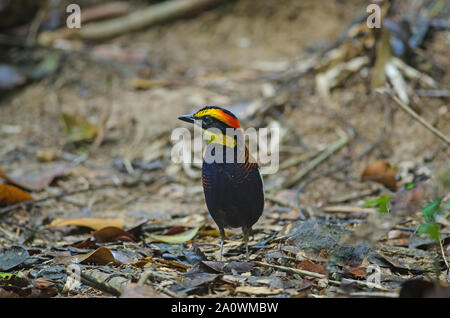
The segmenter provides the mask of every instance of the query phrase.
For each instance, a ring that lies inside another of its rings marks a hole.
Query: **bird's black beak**
[[[189,123],[194,123],[195,117],[194,119],[193,115],[185,115],[178,117],[178,119]]]

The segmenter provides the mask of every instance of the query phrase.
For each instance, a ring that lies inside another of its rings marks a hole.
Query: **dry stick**
[[[326,278],[327,278],[327,276],[322,274],[317,273],[284,266],[271,264],[257,261],[255,263],[260,266],[269,267],[284,271],[289,273],[298,274],[303,276],[307,276],[321,279]],[[361,281],[350,279],[345,279],[345,281],[351,283],[355,283],[359,285],[371,288],[376,288],[382,290],[389,290],[380,285],[376,285],[372,283]],[[328,282],[339,286],[343,283],[342,282],[334,280],[328,280]]]
[[[107,38],[119,35],[131,31],[137,30],[147,26],[163,22],[180,17],[209,8],[228,1],[229,0],[173,0],[157,4],[141,10],[131,13],[126,16],[109,20],[105,22],[93,23],[84,27],[77,32],[77,35],[84,39],[95,40]]]
[[[317,157],[311,161],[302,169],[296,173],[293,177],[283,184],[283,187],[289,188],[295,184],[318,166],[336,152],[344,147],[349,141],[349,137],[344,137],[337,141],[336,141],[329,145],[325,151]]]
[[[398,298],[399,296],[399,294],[394,292],[352,292],[354,293],[350,293],[349,296],[354,297],[374,297],[393,298]]]
[[[405,111],[412,117],[426,128],[429,130],[449,145],[450,145],[450,139],[446,136],[440,131],[427,122],[427,121],[407,105],[400,100],[397,96],[393,95],[391,95],[392,99]]]
[[[439,240],[439,243],[441,251],[442,256],[444,261],[447,268],[448,269],[450,268],[449,265],[449,263],[447,261],[443,247],[442,240]]]
[[[385,119],[383,127],[379,136],[374,143],[365,149],[358,157],[349,159],[342,162],[325,171],[322,172],[315,176],[309,178],[303,181],[298,187],[296,191],[295,197],[297,209],[301,218],[302,219],[306,219],[301,209],[299,195],[302,190],[308,185],[312,182],[324,176],[332,174],[343,169],[351,164],[355,161],[361,159],[372,152],[376,148],[380,145],[384,137],[388,124],[391,113],[390,108],[385,107]]]

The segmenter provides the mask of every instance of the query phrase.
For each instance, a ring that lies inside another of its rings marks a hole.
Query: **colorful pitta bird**
[[[209,138],[203,159],[202,170],[202,182],[206,204],[210,214],[217,225],[221,234],[220,257],[221,262],[225,237],[225,228],[242,228],[246,251],[246,259],[249,259],[248,241],[252,227],[258,220],[262,214],[264,206],[264,189],[263,180],[257,162],[251,157],[243,139],[243,131],[236,116],[229,111],[215,106],[207,106],[193,114],[178,117],[180,120],[198,125]]]

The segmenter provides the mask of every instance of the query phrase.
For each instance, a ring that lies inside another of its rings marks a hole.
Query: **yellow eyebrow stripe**
[[[230,126],[235,128],[239,128],[240,126],[239,122],[237,119],[221,110],[212,108],[213,109],[205,109],[198,112],[194,114],[195,119],[196,118],[200,118],[208,115],[221,121]]]

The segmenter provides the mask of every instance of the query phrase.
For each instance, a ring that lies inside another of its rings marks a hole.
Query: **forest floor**
[[[58,297],[99,297],[108,295],[104,286],[114,287],[130,282],[134,283],[122,289],[122,296],[203,297],[322,297],[397,296],[403,282],[412,278],[433,278],[437,273],[443,287],[450,281],[443,255],[450,259],[450,229],[448,217],[441,220],[442,249],[431,240],[417,234],[416,228],[424,221],[420,211],[433,197],[424,195],[419,181],[437,180],[439,173],[448,167],[450,151],[442,141],[399,108],[392,99],[371,90],[370,67],[352,75],[341,85],[333,89],[328,103],[316,92],[314,75],[284,76],[286,70],[315,56],[334,43],[352,20],[366,11],[360,1],[287,1],[283,6],[277,2],[242,0],[198,15],[89,45],[83,53],[63,54],[58,72],[12,93],[0,101],[0,166],[11,179],[19,172],[27,176],[25,183],[50,184],[30,193],[37,199],[63,193],[67,194],[12,211],[0,216],[0,247],[19,263],[12,267],[2,266],[0,271],[23,275],[33,281],[41,278],[47,292]],[[198,165],[184,166],[171,161],[171,132],[178,127],[188,127],[176,118],[206,105],[225,106],[239,116],[244,127],[278,124],[287,131],[280,148],[280,168],[275,174],[265,175],[266,203],[263,215],[253,228],[250,262],[246,262],[241,229],[229,229],[224,249],[224,263],[218,263],[219,233],[205,206]],[[414,181],[421,190],[421,201],[407,208],[413,212],[401,214],[383,234],[360,245],[347,243],[344,237],[364,222],[382,222],[376,209],[362,206],[367,200],[387,194],[394,195],[405,192],[405,187]],[[417,96],[413,100],[417,113],[446,135],[450,136],[448,98]],[[61,119],[62,114],[79,114],[100,127],[94,142],[70,142]],[[438,32],[426,45],[425,52],[446,70],[438,80],[442,87],[450,87],[449,35]],[[396,170],[397,185],[394,189],[359,178],[364,169],[378,159],[388,163]],[[312,154],[321,151],[343,136],[350,138],[345,145],[302,179],[287,188],[282,184],[315,158]],[[83,286],[67,291],[66,268],[70,263],[77,263],[85,274],[97,279],[93,287]],[[185,243],[167,244],[152,234],[178,234]],[[247,119],[244,112],[260,102],[271,109]],[[330,175],[309,179],[353,157],[352,163]],[[374,267],[382,274],[376,287],[367,282]],[[302,158],[293,166],[283,167],[291,158]],[[300,218],[296,195],[307,221]],[[102,218],[101,225],[83,218]],[[114,226],[113,234],[101,229],[108,225]],[[375,145],[373,151],[358,158],[371,145]],[[310,181],[304,189],[298,189],[304,179]],[[31,172],[44,171],[41,175],[29,176]],[[70,193],[91,187],[91,191]]]

